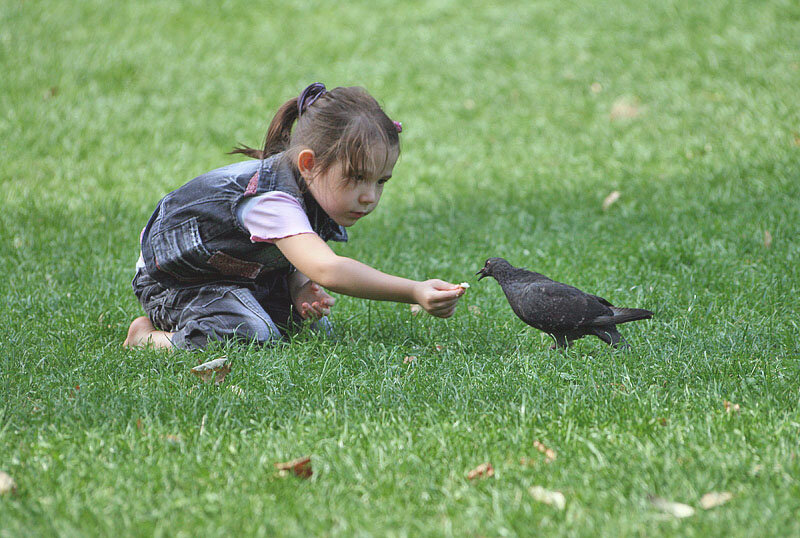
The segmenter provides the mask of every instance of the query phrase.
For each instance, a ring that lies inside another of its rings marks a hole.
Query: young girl
[[[374,99],[360,87],[338,87],[329,91],[318,82],[281,106],[269,126],[263,151],[242,147],[232,151],[256,158],[204,173],[161,199],[141,236],[141,255],[132,286],[147,315],[132,321],[124,345],[195,349],[205,347],[209,341],[232,338],[264,343],[286,334],[308,317],[327,329],[327,317],[335,300],[324,289],[355,297],[420,304],[429,314],[444,318],[451,316],[464,289],[441,280],[416,281],[386,274],[352,259],[336,255],[325,241],[347,241],[345,229],[375,210],[398,157],[400,124],[389,119]]]

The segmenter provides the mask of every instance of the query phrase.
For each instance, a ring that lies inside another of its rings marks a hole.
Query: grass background
[[[786,535],[800,533],[798,324],[800,193],[800,7],[795,1],[537,2],[414,1],[408,2],[76,2],[5,2],[0,5],[0,272],[0,468],[16,479],[18,493],[0,497],[0,536],[39,535],[531,535]],[[445,321],[410,314],[408,306],[339,297],[334,318],[342,339],[332,343],[307,334],[273,349],[213,348],[205,355],[231,357],[234,368],[222,388],[199,386],[189,371],[196,354],[121,350],[128,323],[141,312],[130,288],[139,232],[160,197],[201,172],[237,160],[224,154],[237,142],[258,145],[277,106],[317,79],[329,85],[364,85],[403,126],[403,153],[377,213],[351,229],[351,242],[336,251],[398,275],[473,282],[455,317]],[[550,352],[548,339],[515,319],[494,281],[473,281],[485,258],[497,255],[604,296],[616,304],[651,308],[656,317],[623,328],[634,350],[615,354],[596,339],[581,341],[566,354]],[[731,491],[729,503],[679,521],[648,503],[649,494],[696,506],[707,491]],[[311,454],[315,474],[310,481],[277,477],[273,463]],[[535,501],[527,490],[534,484],[565,493],[564,512]],[[469,482],[465,473],[486,460],[495,465],[495,478]],[[532,445],[537,439],[558,453],[551,464]],[[601,201],[615,189],[622,197],[605,212]],[[739,413],[725,413],[724,400],[741,405]],[[621,102],[634,117],[615,117]]]

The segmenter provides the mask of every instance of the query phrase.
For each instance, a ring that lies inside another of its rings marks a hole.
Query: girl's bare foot
[[[124,347],[140,347],[151,346],[155,348],[172,348],[172,344],[171,340],[172,334],[164,331],[157,330],[147,316],[143,316],[135,319],[130,325],[127,336],[123,344]]]

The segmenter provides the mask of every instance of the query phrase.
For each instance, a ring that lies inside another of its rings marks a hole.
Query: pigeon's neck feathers
[[[495,268],[493,275],[501,285],[507,282],[523,283],[544,282],[550,281],[550,279],[542,274],[527,270],[528,269],[514,267],[510,265]]]

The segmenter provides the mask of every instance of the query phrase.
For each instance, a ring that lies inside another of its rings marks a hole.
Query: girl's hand
[[[304,320],[310,317],[314,319],[319,319],[330,314],[330,309],[335,303],[335,299],[328,294],[317,284],[309,280],[296,291],[293,298],[293,304]]]
[[[460,297],[464,294],[465,290],[459,286],[436,279],[433,279],[422,282],[418,282],[414,290],[414,297],[416,301],[425,311],[434,316],[442,318],[447,318],[453,315],[457,303]]]

